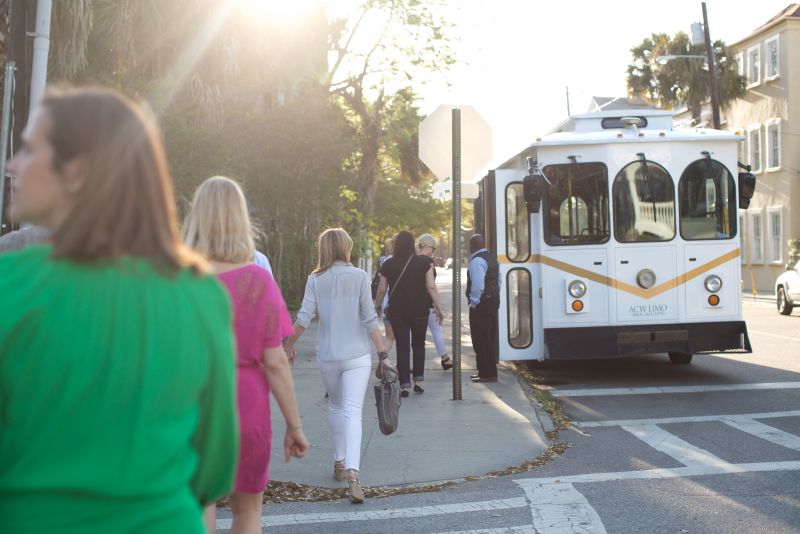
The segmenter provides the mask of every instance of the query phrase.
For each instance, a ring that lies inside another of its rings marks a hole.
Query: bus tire
[[[792,313],[794,305],[788,301],[785,291],[784,287],[778,287],[777,298],[777,307],[780,314],[785,315],[789,315]]]
[[[671,364],[685,365],[691,363],[693,355],[689,353],[679,352],[669,352],[668,354]]]

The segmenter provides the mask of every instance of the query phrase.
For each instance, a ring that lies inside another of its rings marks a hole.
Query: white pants
[[[366,390],[368,385],[372,362],[371,353],[358,358],[336,361],[318,361],[321,377],[329,396],[329,427],[334,454],[334,461],[344,460],[346,469],[359,470],[362,435],[362,411]]]
[[[428,323],[428,328],[430,329],[437,352],[438,356],[441,357],[448,353],[443,334],[441,326],[438,321],[436,314],[435,309],[431,309],[429,314]]]

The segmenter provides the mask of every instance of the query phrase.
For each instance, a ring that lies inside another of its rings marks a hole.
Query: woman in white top
[[[368,273],[351,265],[349,257],[354,243],[344,229],[326,229],[319,237],[319,265],[308,278],[302,305],[294,325],[294,335],[286,340],[285,346],[291,359],[295,357],[295,343],[318,313],[317,361],[325,387],[329,395],[329,424],[334,455],[334,476],[338,481],[347,477],[352,503],[363,503],[364,497],[359,480],[360,457],[362,433],[362,408],[372,366],[370,339],[378,350],[379,364],[388,364],[384,341],[380,333],[371,295],[371,283]]]

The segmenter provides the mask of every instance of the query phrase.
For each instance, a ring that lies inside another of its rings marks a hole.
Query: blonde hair
[[[345,230],[341,228],[331,228],[325,230],[320,234],[318,243],[319,253],[319,259],[317,268],[313,272],[313,274],[320,274],[325,272],[337,261],[350,262],[350,256],[353,246],[353,241]]]
[[[255,247],[252,227],[245,198],[241,188],[235,181],[220,175],[206,179],[196,190],[189,213],[186,218],[183,231],[185,243],[190,247],[210,260],[228,263],[242,263],[254,261]]]

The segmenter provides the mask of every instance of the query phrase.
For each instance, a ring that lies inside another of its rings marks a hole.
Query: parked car
[[[447,258],[445,262],[444,267],[447,269],[452,269],[453,265],[453,259],[451,258]]]
[[[776,301],[778,310],[782,315],[791,315],[794,306],[800,306],[800,258],[795,258],[786,265],[786,271],[779,276],[776,281],[775,286]]]

